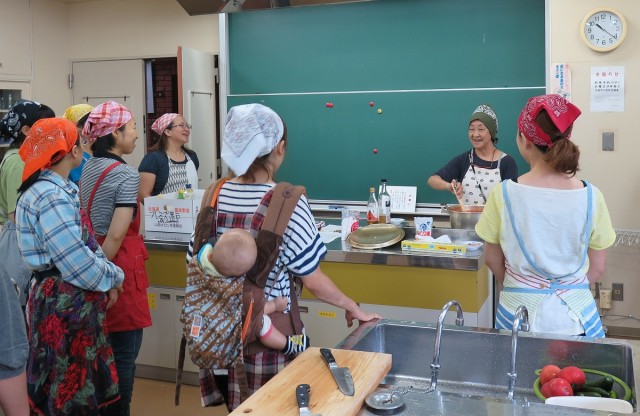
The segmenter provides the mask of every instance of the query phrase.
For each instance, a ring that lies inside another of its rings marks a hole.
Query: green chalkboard
[[[229,15],[230,87],[227,106],[258,101],[276,110],[287,124],[289,135],[288,155],[278,174],[278,179],[305,185],[311,199],[366,200],[369,186],[376,186],[384,176],[391,185],[418,185],[418,202],[453,202],[453,196],[427,188],[426,179],[452,157],[470,148],[467,132],[469,117],[479,103],[490,103],[499,117],[499,148],[515,157],[522,172],[526,167],[515,146],[516,122],[519,112],[528,98],[545,92],[544,37],[544,0],[379,0],[367,2],[256,11]]]

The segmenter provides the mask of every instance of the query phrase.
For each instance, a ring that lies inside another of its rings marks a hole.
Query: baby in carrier
[[[228,230],[221,235],[214,245],[207,243],[202,247],[197,256],[198,263],[203,271],[207,274],[215,277],[228,276],[243,276],[252,268],[257,258],[257,250],[255,239],[245,230],[238,228]],[[277,350],[289,355],[303,352],[309,345],[309,339],[305,334],[301,334],[285,336],[272,324],[268,314],[278,311],[284,311],[288,304],[287,298],[280,296],[272,301],[266,301],[263,289],[251,284],[251,297],[243,296],[243,316],[250,320],[249,312],[250,300],[253,297],[253,314],[262,313],[262,325],[258,333],[260,342],[267,347]]]

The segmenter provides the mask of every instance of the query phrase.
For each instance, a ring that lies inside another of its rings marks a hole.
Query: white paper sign
[[[414,213],[416,208],[416,203],[417,187],[413,186],[387,186],[387,190],[391,198],[391,212],[394,213],[403,212]]]
[[[614,67],[591,67],[591,103],[590,108],[591,112],[624,112],[624,66],[616,66]]]
[[[551,77],[552,81],[552,93],[560,95],[567,100],[571,102],[571,72],[568,64],[564,64],[556,63],[558,64],[553,64]]]

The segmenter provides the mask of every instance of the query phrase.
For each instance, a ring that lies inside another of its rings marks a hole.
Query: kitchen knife
[[[310,398],[310,384],[299,384],[296,389],[296,396],[298,404],[299,410],[299,416],[323,416],[319,414],[312,414],[309,408]]]
[[[349,369],[345,367],[338,367],[334,357],[330,349],[324,348],[320,348],[320,352],[322,356],[327,363],[332,374],[341,392],[348,396],[354,396],[355,392],[353,379]]]

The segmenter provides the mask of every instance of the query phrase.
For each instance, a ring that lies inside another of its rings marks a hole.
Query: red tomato
[[[585,384],[586,380],[586,376],[584,372],[579,368],[574,366],[570,366],[562,369],[558,375],[558,377],[563,379],[567,381],[573,385],[581,385]]]
[[[541,369],[540,376],[540,383],[541,387],[543,385],[552,379],[557,377],[561,370],[558,366],[552,365],[546,365]]]
[[[542,386],[541,392],[546,398],[560,396],[573,396],[573,390],[569,382],[564,379],[560,378],[554,378]]]

